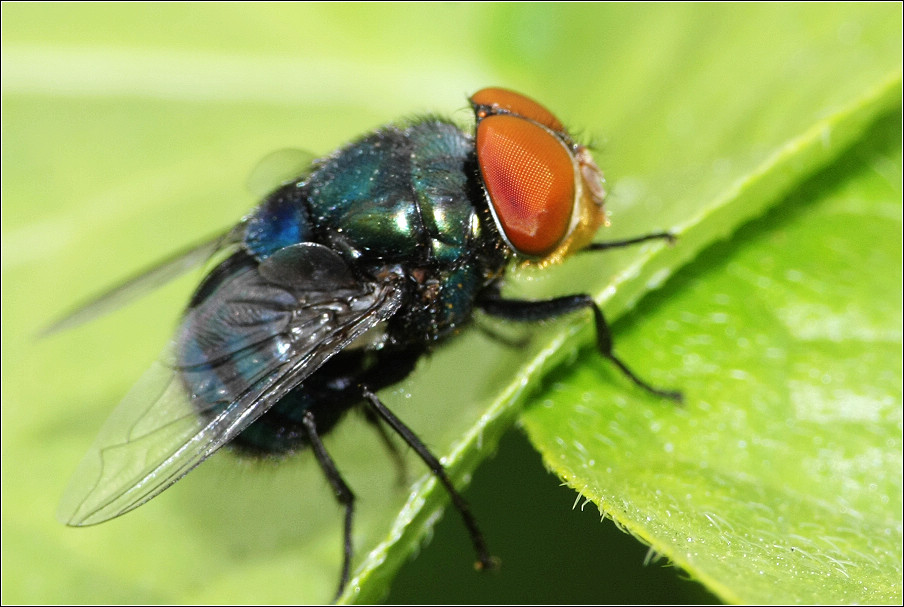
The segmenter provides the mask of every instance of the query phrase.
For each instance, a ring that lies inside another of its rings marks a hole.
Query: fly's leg
[[[601,242],[592,243],[580,251],[582,252],[589,251],[597,251],[624,247],[648,241],[661,239],[666,240],[669,245],[675,244],[676,238],[673,234],[666,232],[661,232],[657,233],[653,233],[629,239],[617,241]]]
[[[351,535],[355,496],[343,479],[333,460],[327,452],[321,440],[317,430],[314,415],[309,411],[303,415],[303,424],[310,445],[320,466],[333,489],[337,500],[345,508],[344,531],[343,562],[338,590],[336,596],[336,600],[340,596],[348,581],[352,554],[352,544]]]
[[[409,428],[385,406],[373,392],[366,387],[362,386],[362,394],[365,400],[380,418],[386,422],[418,455],[445,488],[468,530],[477,555],[477,562],[474,567],[482,570],[496,568],[497,560],[490,556],[483,537],[466,501],[453,486],[443,466],[411,429]]]
[[[656,388],[640,378],[614,353],[611,331],[600,308],[589,295],[584,294],[560,297],[547,300],[533,301],[505,299],[492,294],[478,301],[478,306],[490,315],[517,321],[537,321],[549,319],[587,308],[591,309],[594,315],[596,330],[597,348],[601,355],[613,362],[633,383],[654,395],[678,402],[683,401],[681,392]]]
[[[424,347],[415,347],[406,349],[381,351],[375,364],[367,369],[362,375],[359,383],[367,386],[372,392],[398,383],[405,379],[414,369],[419,359],[425,352]],[[397,482],[399,486],[407,486],[407,468],[405,459],[389,435],[376,412],[371,408],[364,408],[364,414],[367,422],[372,425],[395,463],[397,474]]]
[[[406,486],[408,477],[406,461],[396,445],[391,439],[380,419],[371,407],[364,410],[365,419],[376,431],[381,441],[389,453],[393,460],[397,471],[397,484],[400,488]]]

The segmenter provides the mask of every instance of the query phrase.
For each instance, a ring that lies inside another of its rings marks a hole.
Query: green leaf
[[[456,482],[465,482],[518,416],[549,466],[627,528],[728,601],[892,602],[901,598],[900,8],[895,5],[563,5],[79,5],[3,3],[2,572],[3,602],[293,602],[330,600],[339,574],[341,514],[312,459],[304,454],[276,465],[216,456],[164,494],[128,516],[91,529],[69,530],[52,519],[61,488],[108,412],[164,344],[196,277],[188,277],[109,318],[39,343],[33,335],[69,305],[182,246],[226,227],[255,203],[243,187],[256,162],[274,149],[303,146],[320,155],[380,124],[419,111],[437,111],[469,123],[464,95],[486,85],[506,85],[537,97],[567,122],[604,138],[597,158],[610,180],[611,239],[668,227],[681,233],[679,244],[583,256],[543,274],[519,272],[509,291],[530,297],[585,291],[598,295],[614,325],[618,353],[652,382],[685,389],[688,404],[680,410],[646,397],[586,348],[592,335],[585,315],[549,324],[522,350],[470,329],[423,361],[411,379],[380,396],[442,456]],[[362,421],[352,415],[326,443],[358,497],[355,578],[346,600],[379,600],[447,501],[410,455],[409,487],[394,482],[391,460]],[[586,602],[607,602],[607,581],[597,572],[574,582],[555,567],[519,573],[509,567],[474,584],[587,588]],[[562,512],[533,522],[527,533],[541,542],[579,513]],[[424,572],[420,602],[454,602],[455,593],[432,594],[445,570]],[[449,557],[448,569],[466,570],[473,557],[464,538]],[[498,493],[490,504],[504,512],[517,506]],[[480,318],[478,324],[497,333],[509,327]],[[490,547],[505,554],[484,522]],[[556,563],[555,553],[543,552],[536,561]]]
[[[746,603],[899,603],[901,596],[902,387],[901,174],[900,118],[897,112],[876,124],[864,141],[782,200],[781,204],[725,241],[713,246],[616,326],[620,354],[686,389],[685,408],[649,402],[601,373],[593,352],[583,352],[580,364],[553,374],[537,405],[526,412],[522,421],[548,466],[615,521],[728,601]]]

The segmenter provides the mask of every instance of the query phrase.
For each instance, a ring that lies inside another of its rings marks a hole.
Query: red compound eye
[[[570,232],[572,214],[575,206],[575,168],[572,154],[559,138],[541,126],[517,116],[507,115],[492,115],[480,121],[477,131],[477,158],[497,225],[515,251],[525,256],[542,257],[552,252]]]
[[[476,106],[488,106],[497,110],[503,110],[537,122],[557,132],[564,133],[565,129],[559,120],[548,110],[543,106],[530,98],[515,92],[502,88],[485,88],[472,95],[471,102]],[[480,119],[493,114],[495,112],[488,112]]]

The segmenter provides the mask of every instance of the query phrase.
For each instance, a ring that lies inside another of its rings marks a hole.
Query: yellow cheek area
[[[569,255],[586,247],[592,242],[600,227],[609,224],[603,206],[605,195],[602,173],[596,165],[587,149],[582,146],[576,150],[575,157],[578,170],[576,171],[579,196],[574,212],[578,214],[573,231],[550,254],[538,259],[527,259],[520,265],[540,268],[544,268],[561,262]]]

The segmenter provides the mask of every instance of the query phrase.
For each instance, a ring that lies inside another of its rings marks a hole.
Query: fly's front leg
[[[554,318],[573,312],[589,308],[594,314],[596,330],[597,348],[601,355],[613,362],[634,384],[655,395],[678,402],[682,402],[682,394],[677,391],[656,388],[640,378],[614,353],[612,335],[611,331],[600,308],[590,296],[585,294],[567,296],[537,301],[503,299],[494,292],[476,302],[478,306],[490,315],[517,321],[538,321]]]
[[[677,238],[673,234],[666,232],[658,232],[623,240],[618,241],[598,242],[592,243],[585,248],[580,252],[595,251],[626,247],[652,240],[666,240],[668,245],[673,245]]]

